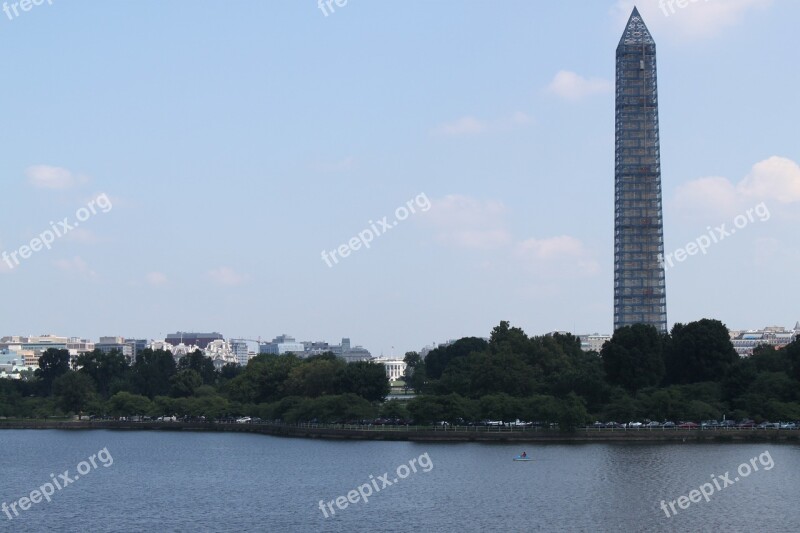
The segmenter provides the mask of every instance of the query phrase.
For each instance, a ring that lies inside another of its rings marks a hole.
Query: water
[[[285,531],[430,531],[443,532],[504,531],[797,531],[800,520],[799,496],[800,446],[789,444],[706,444],[632,445],[610,444],[560,445],[446,444],[391,442],[348,442],[290,439],[248,434],[90,431],[31,431],[1,430],[0,447],[3,451],[0,484],[0,503],[17,501],[65,470],[72,479],[80,462],[106,448],[111,456],[95,457],[96,469],[88,462],[80,467],[88,473],[40,503],[10,520],[0,513],[0,530],[40,532]],[[662,500],[673,501],[728,471],[733,482],[738,466],[767,451],[774,467],[769,470],[756,458],[759,470],[704,499],[668,519],[659,505]],[[333,505],[336,514],[325,519],[318,502],[333,500],[374,479],[371,496],[342,510]],[[511,461],[523,448],[535,459],[532,463]],[[416,470],[401,468],[399,480],[397,468],[413,459]],[[390,485],[377,492],[384,482],[377,478],[387,472]]]

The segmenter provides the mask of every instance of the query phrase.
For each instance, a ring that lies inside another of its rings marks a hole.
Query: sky
[[[347,2],[320,8],[315,0],[192,2],[46,0],[40,5],[0,13],[0,46],[4,50],[0,174],[2,201],[0,281],[3,296],[0,335],[54,334],[95,339],[102,335],[159,339],[174,331],[218,331],[229,337],[270,339],[285,332],[301,340],[339,341],[343,336],[379,355],[395,355],[463,336],[486,336],[504,319],[536,336],[555,330],[610,333],[613,325],[614,52],[634,3],[628,0]],[[657,44],[665,247],[669,324],[715,317],[734,330],[796,323],[800,264],[800,159],[797,49],[800,3],[789,0],[702,0],[677,3],[645,0],[636,3]]]

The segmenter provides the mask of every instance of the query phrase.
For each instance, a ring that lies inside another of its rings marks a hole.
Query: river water
[[[800,444],[587,444],[565,445],[448,444],[393,442],[350,442],[292,439],[250,434],[105,431],[1,430],[2,465],[0,469],[0,531],[68,532],[325,531],[427,532],[518,531],[797,531],[800,527]],[[524,450],[534,461],[511,461]],[[49,501],[31,491],[53,492]]]

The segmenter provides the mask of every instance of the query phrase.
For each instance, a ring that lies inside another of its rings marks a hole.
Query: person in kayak
[[[527,456],[526,452],[525,451],[521,454],[521,458],[526,458]]]

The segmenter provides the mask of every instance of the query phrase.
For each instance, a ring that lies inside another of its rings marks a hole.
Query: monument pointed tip
[[[640,44],[655,44],[655,43],[636,6],[634,6],[620,41],[619,45]]]

